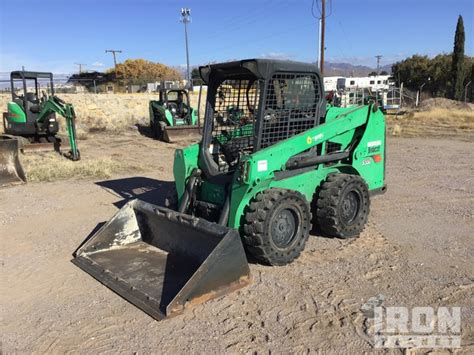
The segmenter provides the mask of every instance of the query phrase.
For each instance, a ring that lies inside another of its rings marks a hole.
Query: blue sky
[[[123,49],[118,61],[128,58],[143,58],[175,66],[185,64],[184,29],[179,20],[181,6],[192,8],[192,21],[189,27],[191,65],[196,65],[214,61],[264,56],[309,61],[316,61],[317,25],[311,14],[311,0],[187,0],[183,1],[153,0],[0,0],[0,72],[6,72],[20,68],[23,64],[26,69],[70,73],[77,71],[76,63],[85,63],[86,70],[103,70],[113,65],[112,55],[105,53],[105,49]],[[434,55],[452,50],[455,25],[459,14],[463,15],[466,33],[466,54],[474,56],[474,0],[327,0],[332,6],[332,14],[327,18],[326,39],[326,57],[328,61],[376,66],[375,54],[383,55],[382,64],[388,64],[416,53]]]

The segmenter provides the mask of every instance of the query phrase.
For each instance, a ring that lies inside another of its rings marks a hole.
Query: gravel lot
[[[387,194],[374,198],[369,224],[360,238],[349,241],[312,236],[302,256],[290,266],[271,267],[251,263],[252,284],[242,290],[198,306],[185,314],[160,322],[154,320],[103,286],[70,262],[72,253],[98,223],[108,220],[126,200],[136,197],[159,204],[172,178],[172,158],[175,145],[170,146],[131,132],[121,135],[96,135],[81,143],[82,158],[105,156],[146,165],[146,171],[138,176],[132,171],[126,176],[118,176],[109,181],[73,180],[30,184],[0,190],[1,284],[2,351],[6,353],[97,352],[116,353],[237,352],[282,353],[291,352],[354,353],[373,350],[373,328],[359,308],[372,297],[383,294],[385,306],[462,306],[462,353],[474,353],[474,263],[473,216],[474,196],[473,141],[439,138],[389,138],[387,163]]]

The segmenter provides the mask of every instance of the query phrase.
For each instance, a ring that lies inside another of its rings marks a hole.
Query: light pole
[[[465,85],[464,92],[464,101],[467,102],[467,95],[468,87],[471,85],[472,81],[470,81]]]
[[[192,89],[192,85],[190,72],[189,53],[188,44],[187,25],[191,20],[191,10],[188,8],[181,8],[181,21],[184,25],[185,31],[185,39],[186,51],[187,71],[187,76],[188,86],[191,90]]]
[[[420,87],[419,89],[418,96],[416,102],[416,106],[418,106],[421,101],[421,96],[423,87],[429,82],[431,78],[429,77],[428,76],[427,82],[424,82]]]
[[[379,87],[378,80],[380,68],[380,61],[383,56],[381,55],[376,55],[375,57],[377,60],[377,64],[376,81],[376,91],[375,102],[378,102],[378,89]]]

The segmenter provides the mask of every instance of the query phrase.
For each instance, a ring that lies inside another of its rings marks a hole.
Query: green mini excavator
[[[56,96],[54,91],[53,74],[44,72],[14,71],[10,75],[12,99],[7,105],[7,112],[3,113],[4,134],[0,135],[0,186],[24,182],[24,173],[19,170],[18,151],[55,150],[60,152],[69,159],[76,161],[80,159],[80,153],[77,147],[74,107]],[[66,128],[69,140],[66,144],[57,136],[59,125],[56,115],[64,117],[66,121]],[[68,151],[64,152],[66,145],[70,146]],[[43,81],[44,86],[40,87]]]

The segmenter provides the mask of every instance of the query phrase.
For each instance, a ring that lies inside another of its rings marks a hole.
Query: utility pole
[[[377,76],[379,75],[380,63],[380,61],[383,56],[381,55],[376,55],[375,57],[377,60]]]
[[[73,64],[78,65],[79,69],[79,74],[83,73],[82,72],[82,66],[84,66],[87,64],[79,63],[75,63]]]
[[[110,49],[112,50],[105,50],[105,53],[112,53],[114,61],[114,67],[116,70],[117,64],[116,57],[116,53],[122,53],[122,50],[116,50]]]
[[[324,74],[324,60],[325,40],[325,27],[326,13],[325,0],[321,0],[322,5],[321,6],[321,38],[320,45],[321,43],[320,53],[320,70],[322,77]]]
[[[376,80],[376,95],[375,99],[377,103],[378,101],[378,87],[379,89],[378,79],[380,67],[380,61],[382,57],[382,55],[376,55],[375,58],[377,59],[377,63]]]
[[[187,25],[191,20],[191,10],[188,8],[181,8],[181,21],[184,25],[185,31],[185,38],[186,52],[187,70],[187,74],[188,88],[192,88],[190,69],[189,55],[188,42]]]

